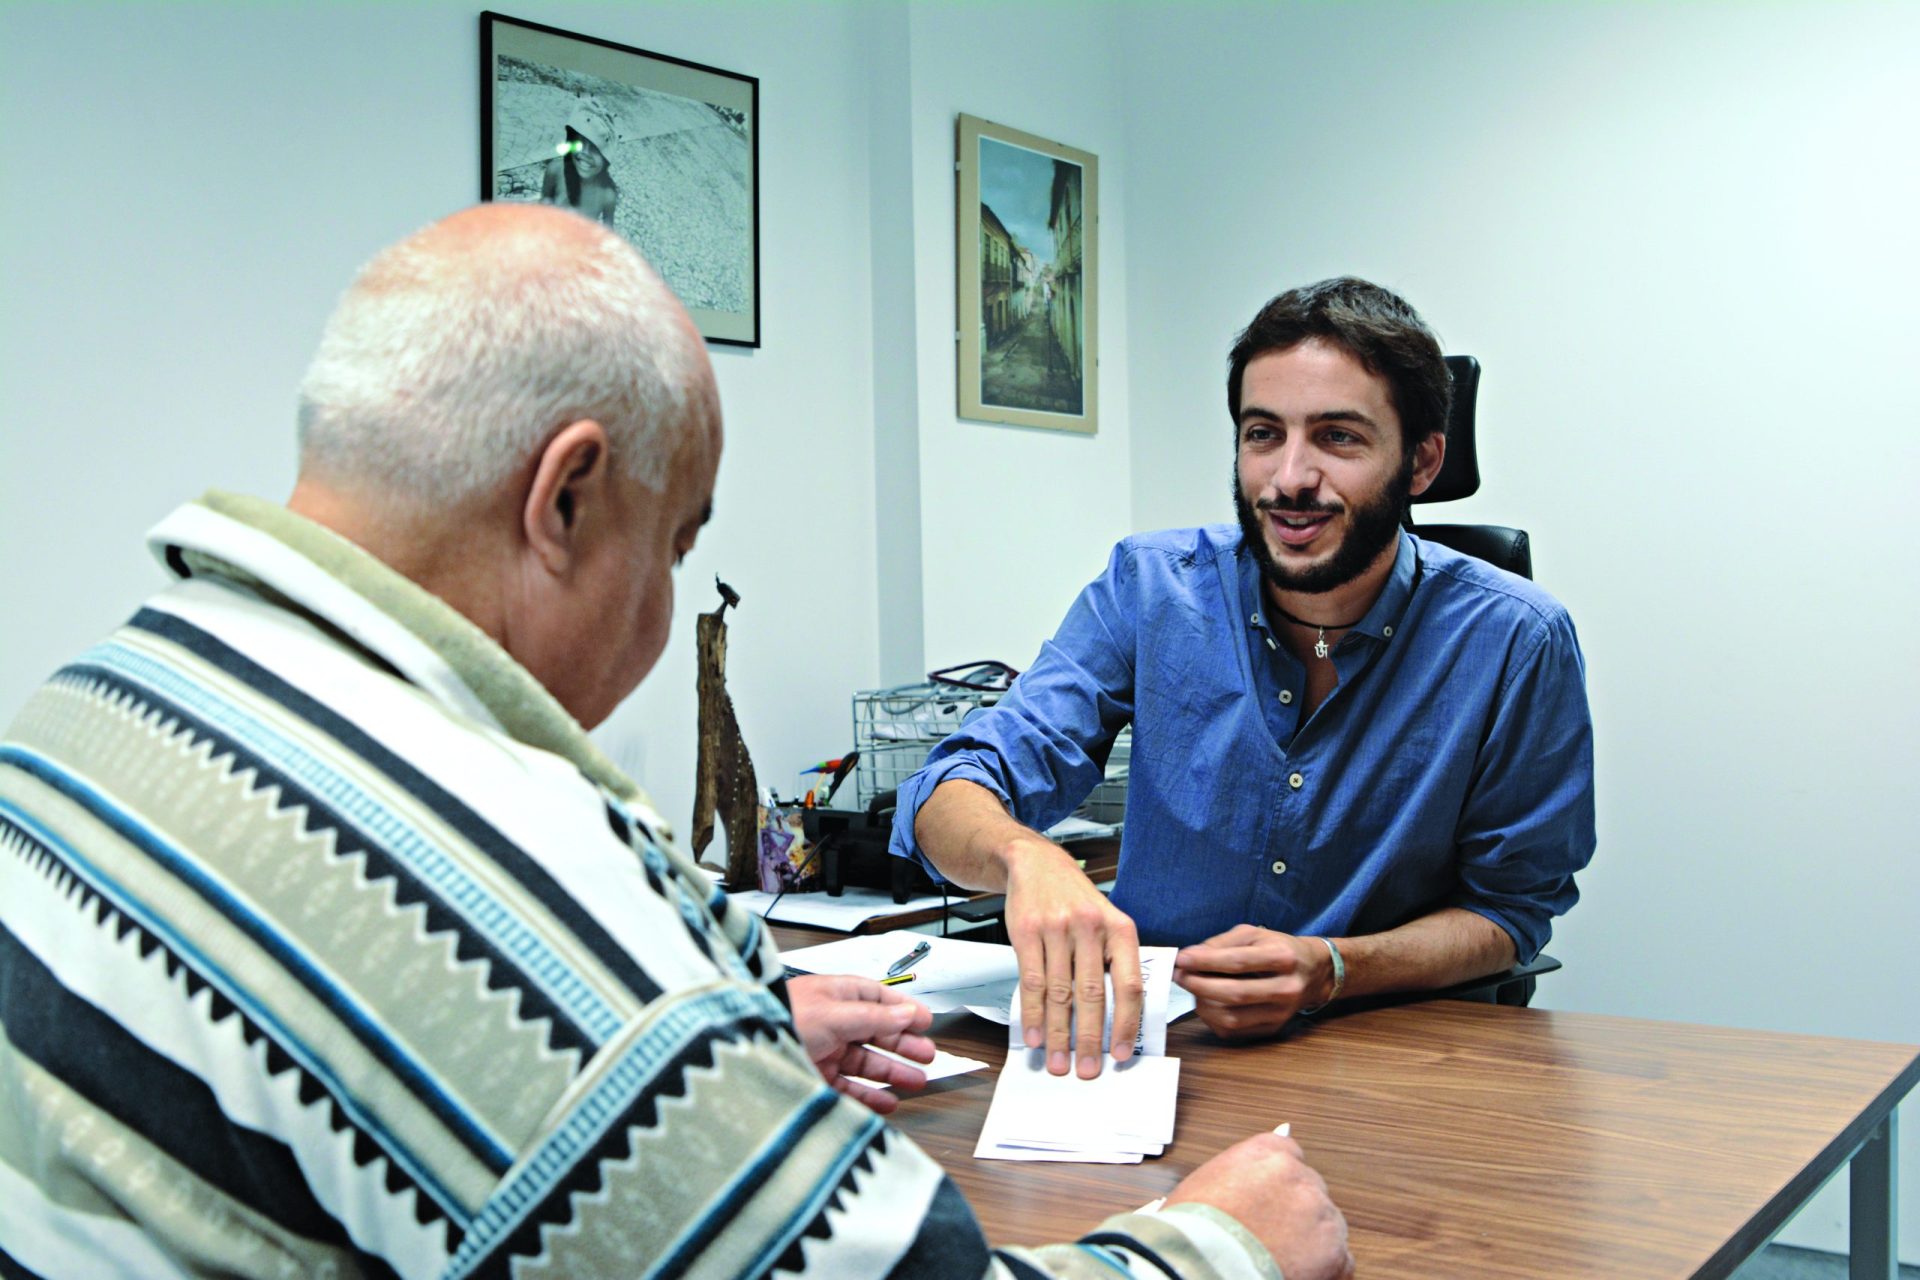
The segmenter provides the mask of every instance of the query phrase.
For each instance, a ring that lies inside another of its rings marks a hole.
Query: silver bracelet
[[[1346,970],[1343,958],[1331,938],[1322,937],[1318,939],[1328,947],[1333,969],[1333,983],[1331,991],[1326,1000],[1310,1009],[1304,1009],[1299,1012],[1304,1016],[1316,1014],[1340,998],[1346,979]]]

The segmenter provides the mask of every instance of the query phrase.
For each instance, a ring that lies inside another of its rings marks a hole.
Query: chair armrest
[[[1347,1000],[1329,1008],[1327,1014],[1335,1016],[1372,1009],[1390,1007],[1441,999],[1476,999],[1482,1002],[1524,1006],[1531,1001],[1536,977],[1562,969],[1562,962],[1542,952],[1527,964],[1514,966],[1506,970],[1438,989],[1396,992]]]

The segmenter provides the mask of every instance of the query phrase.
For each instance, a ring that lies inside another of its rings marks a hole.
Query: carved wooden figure
[[[698,616],[698,753],[691,851],[697,859],[712,840],[716,809],[727,835],[726,886],[733,889],[754,887],[758,879],[759,812],[756,774],[725,685],[727,627],[723,615],[728,607],[740,605],[740,595],[715,576],[722,602],[714,611]]]

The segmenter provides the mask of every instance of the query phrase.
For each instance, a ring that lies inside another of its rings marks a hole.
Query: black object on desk
[[[897,905],[913,897],[941,891],[941,886],[914,860],[894,857],[887,851],[893,815],[892,793],[886,793],[865,811],[816,808],[802,810],[803,831],[819,851],[823,887],[830,896],[840,896],[848,886],[872,888],[889,892]]]

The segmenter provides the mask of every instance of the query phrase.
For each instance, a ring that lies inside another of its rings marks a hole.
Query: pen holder
[[[821,888],[822,869],[816,856],[818,847],[806,833],[802,810],[798,805],[760,808],[758,880],[760,890],[770,893],[802,893]]]

